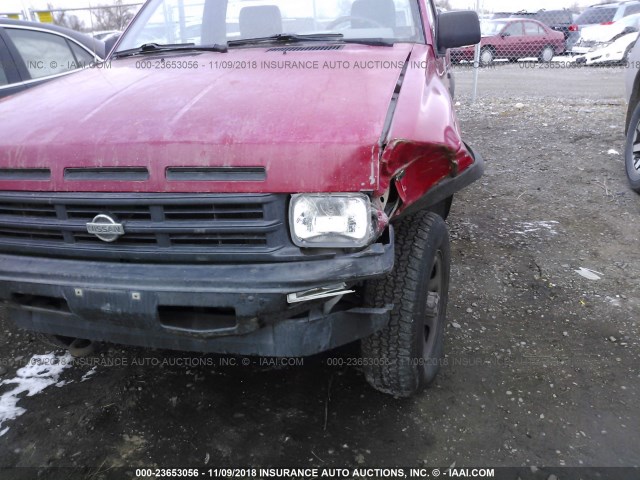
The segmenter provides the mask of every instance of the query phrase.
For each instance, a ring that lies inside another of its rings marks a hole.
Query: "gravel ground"
[[[484,178],[457,197],[449,222],[453,244],[452,285],[446,343],[447,361],[435,386],[422,396],[400,401],[370,390],[357,368],[328,366],[328,359],[337,357],[347,361],[354,355],[351,348],[304,361],[305,366],[196,366],[133,364],[151,360],[180,359],[185,355],[108,345],[84,364],[68,367],[48,380],[55,384],[31,396],[19,394],[23,414],[0,425],[0,466],[91,466],[105,472],[115,466],[318,466],[480,466],[640,466],[639,294],[640,256],[637,252],[640,198],[627,187],[622,156],[623,144],[624,106],[621,69],[528,71],[514,65],[482,72],[479,102],[469,105],[471,71],[457,71],[459,112],[466,140],[484,156],[488,166]],[[54,351],[30,334],[19,331],[4,317],[0,321],[5,340],[0,348],[4,381],[14,378],[16,367],[34,355]],[[598,272],[599,281],[585,278],[575,271],[584,268]],[[0,390],[4,394],[16,386],[4,383]],[[113,361],[127,362],[121,366],[105,365]],[[102,363],[94,369],[89,361]]]

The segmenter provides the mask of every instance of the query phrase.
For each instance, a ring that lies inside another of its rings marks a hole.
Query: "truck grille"
[[[75,194],[2,192],[0,196],[0,252],[18,252],[23,255],[82,258],[128,261],[192,262],[258,260],[272,256],[278,250],[287,249],[294,254],[286,226],[286,195],[148,194]],[[87,225],[99,214],[106,214],[124,226],[125,234],[112,243],[105,242],[87,231]]]

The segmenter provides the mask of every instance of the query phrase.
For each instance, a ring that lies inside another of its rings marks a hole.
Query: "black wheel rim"
[[[640,179],[640,122],[638,122],[635,127],[633,140],[633,144],[632,148],[631,157],[628,161],[629,163],[628,167],[629,175],[634,179]]]
[[[432,358],[436,343],[441,321],[441,306],[443,295],[444,281],[445,279],[444,260],[442,252],[438,251],[434,259],[433,265],[427,285],[426,306],[425,310],[424,331],[424,343],[423,354],[424,358]]]

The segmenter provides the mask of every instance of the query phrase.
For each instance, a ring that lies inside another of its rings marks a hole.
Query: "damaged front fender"
[[[379,191],[384,195],[393,190],[397,191],[398,203],[393,216],[398,216],[417,209],[433,206],[479,178],[483,171],[482,159],[463,143],[452,100],[443,79],[447,75],[437,68],[438,61],[429,46],[414,49],[408,64],[394,110],[393,118],[380,155]]]
[[[394,187],[401,203],[396,213],[400,214],[418,202],[421,208],[427,208],[445,199],[437,197],[430,197],[430,193],[435,187],[444,182],[457,186],[451,191],[452,195],[472,182],[455,181],[463,173],[467,173],[470,169],[475,170],[473,182],[482,175],[482,169],[481,160],[464,145],[457,151],[442,145],[403,140],[394,140],[388,145],[383,154],[381,169],[381,178],[389,179],[394,185],[387,185],[387,188]]]

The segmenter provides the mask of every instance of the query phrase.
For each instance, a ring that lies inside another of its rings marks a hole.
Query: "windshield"
[[[485,21],[481,23],[481,32],[482,36],[492,36],[496,35],[501,32],[503,28],[507,25],[508,22],[500,21]]]
[[[616,8],[591,8],[582,13],[576,20],[576,24],[581,25],[588,25],[605,23],[613,21],[616,14],[617,10]]]
[[[399,0],[384,2],[367,0],[150,0],[125,34],[118,51],[136,48],[151,43],[162,45],[191,44],[195,46],[223,45],[232,40],[259,38],[280,34],[296,34],[301,35],[331,33],[340,33],[347,39],[381,39],[397,42],[424,42],[417,0]]]
[[[618,22],[616,23],[618,23],[624,27],[630,27],[635,28],[636,26],[637,28],[640,23],[640,15],[636,14],[635,14],[622,19]]]

